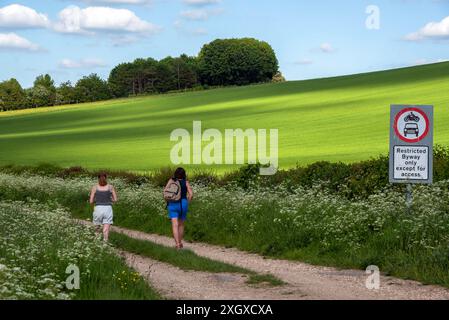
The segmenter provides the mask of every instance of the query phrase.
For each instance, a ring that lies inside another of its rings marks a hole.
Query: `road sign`
[[[433,180],[433,106],[421,106],[391,105],[390,145],[390,183],[412,183],[431,184]]]

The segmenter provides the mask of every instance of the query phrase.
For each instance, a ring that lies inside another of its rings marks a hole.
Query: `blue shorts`
[[[171,203],[168,204],[168,215],[170,219],[178,218],[184,221],[187,219],[187,215],[188,209],[189,204],[187,199],[182,199],[182,206],[181,205],[181,202],[177,202]],[[181,211],[181,207],[182,207],[182,213]]]

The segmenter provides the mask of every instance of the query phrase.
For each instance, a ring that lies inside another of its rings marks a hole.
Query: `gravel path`
[[[191,250],[201,256],[235,265],[261,273],[269,273],[286,282],[286,286],[268,289],[264,288],[257,290],[249,288],[239,276],[231,275],[221,277],[205,273],[176,271],[170,266],[162,266],[157,272],[158,276],[153,279],[168,277],[166,286],[176,287],[176,282],[182,283],[179,288],[175,288],[173,294],[168,294],[170,298],[239,299],[315,299],[332,300],[341,299],[345,300],[352,299],[374,300],[383,299],[412,299],[425,300],[432,299],[449,300],[449,290],[438,286],[424,285],[419,282],[399,279],[391,277],[381,276],[380,290],[368,290],[365,285],[368,276],[364,271],[356,270],[342,270],[326,267],[313,266],[305,263],[282,260],[267,259],[261,256],[244,252],[238,250],[200,243],[185,243],[185,248]],[[148,240],[163,245],[170,246],[174,245],[173,239],[167,237],[114,227],[113,230],[137,239]],[[183,296],[182,291],[193,291],[193,295]],[[163,265],[158,263],[151,262],[155,265]],[[208,293],[211,286],[213,291]]]
[[[292,299],[296,300],[300,299],[307,298],[307,295],[294,286],[287,285],[282,287],[256,286],[246,284],[245,281],[249,278],[245,275],[237,274],[199,272],[195,271],[184,271],[169,264],[164,263],[148,258],[126,252],[119,253],[126,259],[127,264],[145,277],[153,287],[163,296],[168,299],[175,300],[285,300]]]
[[[368,290],[365,285],[368,276],[364,271],[356,270],[340,270],[335,268],[315,266],[299,262],[282,260],[268,259],[256,254],[252,254],[233,249],[201,243],[185,243],[184,247],[191,250],[200,256],[246,268],[262,274],[270,273],[288,284],[278,287],[256,287],[246,284],[246,276],[231,274],[215,274],[203,272],[183,271],[171,265],[125,252],[121,253],[129,264],[148,279],[152,286],[168,299],[219,299],[230,300],[234,299],[257,300],[285,300],[289,299],[300,300],[386,300],[392,299],[421,300],[437,299],[442,300],[449,300],[449,290],[442,287],[430,285],[424,285],[418,282],[389,277],[381,276],[379,290]],[[146,240],[163,245],[173,247],[175,242],[171,238],[117,227],[113,227],[112,230],[136,239]]]

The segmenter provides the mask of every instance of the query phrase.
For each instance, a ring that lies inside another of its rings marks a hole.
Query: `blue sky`
[[[378,70],[441,61],[449,59],[449,0],[313,0],[128,0],[19,0],[6,1],[0,0],[0,81],[15,77],[25,87],[31,86],[34,79],[39,74],[50,73],[57,83],[68,80],[74,82],[82,76],[95,72],[105,78],[116,64],[140,57],[152,57],[159,59],[169,55],[176,56],[182,53],[196,55],[204,44],[217,38],[254,37],[269,42],[277,53],[281,70],[288,80],[297,80]],[[368,29],[365,22],[370,15],[365,12],[370,4],[379,9],[379,29]]]

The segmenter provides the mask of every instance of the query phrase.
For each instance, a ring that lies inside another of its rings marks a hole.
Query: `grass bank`
[[[116,256],[112,249],[96,237],[92,229],[76,224],[65,210],[31,202],[26,203],[21,202],[0,201],[0,236],[2,240],[0,244],[0,299],[57,299],[66,300],[70,299],[81,300],[149,300],[160,299],[158,293],[153,290],[139,274],[128,268],[122,259]],[[76,276],[79,271],[79,281],[70,279],[69,283],[75,287],[67,286],[67,280],[69,276]]]

